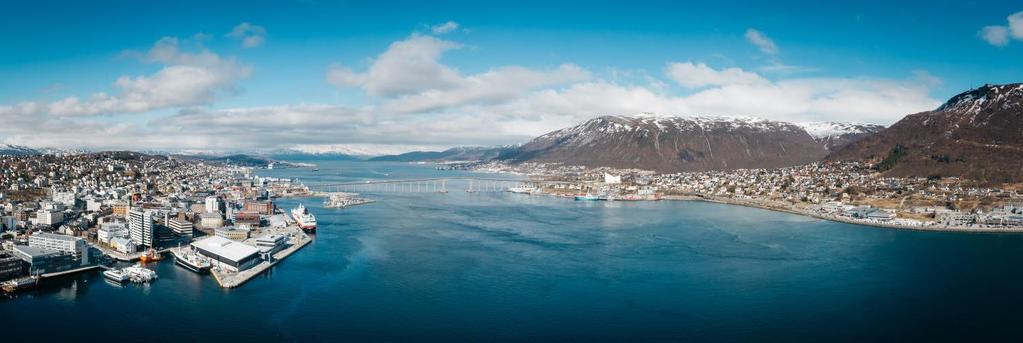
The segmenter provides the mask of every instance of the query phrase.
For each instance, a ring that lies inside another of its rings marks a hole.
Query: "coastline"
[[[1023,233],[1023,228],[991,227],[959,227],[940,225],[915,226],[873,221],[858,220],[837,216],[831,216],[781,205],[773,205],[753,200],[744,200],[696,195],[674,195],[661,197],[661,200],[678,201],[699,201],[729,205],[750,207],[804,216],[823,220],[879,228],[918,231],[939,232],[984,233]]]

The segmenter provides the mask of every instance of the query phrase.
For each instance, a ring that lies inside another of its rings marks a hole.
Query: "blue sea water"
[[[320,227],[313,243],[238,289],[224,290],[210,277],[195,275],[166,260],[155,265],[161,279],[148,286],[112,286],[95,272],[49,281],[44,287],[0,301],[0,331],[5,342],[37,340],[262,341],[735,341],[765,340],[810,341],[1017,339],[1021,334],[1023,235],[910,232],[837,223],[770,211],[702,202],[579,202],[561,198],[503,193],[466,193],[464,184],[452,182],[449,193],[363,193],[378,202],[343,210],[322,208],[320,199],[283,199],[277,204],[288,209],[302,202],[318,217]],[[466,172],[436,171],[430,166],[395,163],[319,161],[320,171],[297,169],[259,171],[263,175],[297,177],[308,184],[364,180],[470,175]]]

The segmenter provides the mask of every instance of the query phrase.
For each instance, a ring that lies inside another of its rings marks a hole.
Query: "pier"
[[[215,268],[211,269],[210,273],[222,288],[235,288],[247,282],[256,276],[261,274],[283,260],[287,257],[309,244],[313,240],[308,235],[296,226],[288,226],[288,230],[292,231],[295,235],[290,235],[289,246],[286,248],[271,255],[271,259],[263,261],[253,267],[236,273],[222,270]]]

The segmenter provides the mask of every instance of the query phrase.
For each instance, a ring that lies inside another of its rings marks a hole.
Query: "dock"
[[[288,226],[297,233],[289,240],[290,246],[273,254],[271,261],[264,261],[253,267],[236,273],[211,268],[210,272],[222,288],[233,288],[238,287],[247,282],[256,276],[261,274],[283,260],[287,257],[309,244],[313,240],[308,235],[296,226]]]

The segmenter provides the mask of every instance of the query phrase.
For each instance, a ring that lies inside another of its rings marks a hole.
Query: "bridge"
[[[514,187],[538,187],[556,184],[562,184],[566,182],[556,181],[519,179],[486,178],[474,177],[449,177],[444,178],[401,179],[389,180],[373,180],[339,183],[307,185],[310,191],[315,192],[396,192],[413,193],[424,192],[445,193],[449,192],[449,182],[460,185],[465,184],[465,192],[503,192]]]

